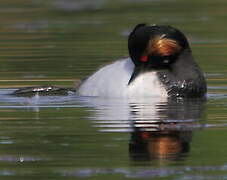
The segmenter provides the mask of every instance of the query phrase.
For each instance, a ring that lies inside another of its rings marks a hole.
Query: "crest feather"
[[[172,39],[166,38],[162,36],[159,36],[149,41],[148,48],[147,50],[149,54],[157,56],[170,56],[175,54],[181,51],[181,47],[178,43],[178,42]]]

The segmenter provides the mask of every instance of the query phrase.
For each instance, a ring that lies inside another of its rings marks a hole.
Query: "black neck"
[[[206,88],[206,82],[201,70],[197,64],[192,57],[190,49],[185,49],[187,50],[184,50],[175,63],[172,64],[169,69],[163,70],[158,71],[158,76],[160,80],[164,85],[165,86],[169,96],[184,97],[201,97],[205,95],[207,89]]]

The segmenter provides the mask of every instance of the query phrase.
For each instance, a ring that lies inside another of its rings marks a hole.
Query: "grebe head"
[[[146,69],[146,68],[150,68],[159,69],[168,68],[171,64],[175,62],[180,54],[186,49],[190,50],[189,44],[184,34],[177,29],[170,26],[166,26],[162,25],[160,26],[156,25],[148,26],[144,24],[138,24],[134,29],[129,36],[128,43],[128,48],[130,56],[136,67],[137,66],[141,66]]]

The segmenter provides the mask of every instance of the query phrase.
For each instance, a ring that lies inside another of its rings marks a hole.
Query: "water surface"
[[[79,1],[65,0],[9,1],[1,0],[0,5],[0,41],[1,51],[0,60],[1,64],[0,69],[0,175],[3,179],[120,179],[128,178],[139,179],[172,179],[176,180],[207,179],[227,179],[227,159],[226,155],[227,147],[226,139],[227,135],[227,89],[226,16],[226,1],[222,0],[214,1],[209,0],[203,1],[156,0],[152,1],[122,0],[113,1],[105,0],[87,0]],[[73,87],[78,80],[87,76],[101,66],[112,61],[128,55],[127,50],[127,35],[136,23],[146,22],[150,24],[170,24],[185,32],[191,44],[194,56],[205,73],[208,85],[207,99],[168,99],[152,98],[135,100],[129,99],[109,99],[93,97],[78,97],[72,91],[63,96],[44,96],[36,95],[32,97],[18,97],[9,95],[19,87],[35,85],[56,85],[62,87]]]

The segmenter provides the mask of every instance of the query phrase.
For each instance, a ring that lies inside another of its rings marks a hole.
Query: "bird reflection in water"
[[[137,100],[131,99],[126,100],[122,99],[116,100],[118,99],[92,98],[93,99],[88,98],[83,100],[93,106],[95,110],[90,118],[93,120],[93,126],[102,132],[111,132],[130,133],[129,154],[132,160],[139,161],[148,161],[152,159],[171,159],[176,160],[187,156],[190,149],[190,145],[192,138],[193,131],[203,127],[201,120],[205,106],[206,99],[202,98],[193,98],[189,99],[179,98],[171,99],[173,98],[165,99],[159,98],[135,99]]]
[[[134,130],[131,134],[131,139],[129,143],[129,153],[132,160],[137,161],[146,161],[154,159],[166,159],[177,160],[184,159],[188,154],[190,150],[190,145],[192,138],[193,131],[202,127],[202,123],[197,120],[202,116],[204,107],[204,99],[180,99],[180,101],[176,101],[170,98],[165,108],[162,108],[158,115],[163,118],[155,121],[151,120],[137,120],[133,122]]]
[[[133,132],[131,138],[131,142],[130,140],[129,147],[130,157],[134,160],[140,160],[161,159],[177,159],[187,155],[190,149],[190,143],[192,135],[192,131],[168,131],[162,130],[164,131],[148,132]]]

